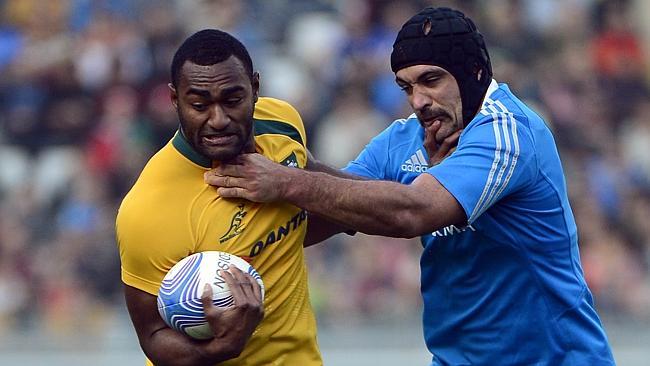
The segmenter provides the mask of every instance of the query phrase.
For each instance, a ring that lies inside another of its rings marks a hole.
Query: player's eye
[[[201,103],[193,103],[191,104],[193,109],[200,112],[203,111],[204,111],[208,108],[207,107],[205,104]]]
[[[432,77],[428,77],[423,80],[423,84],[424,84],[427,86],[432,86],[436,84],[439,80],[441,78],[434,76],[430,76]]]
[[[228,106],[232,107],[238,105],[244,99],[240,97],[235,97],[237,98],[230,98],[225,101],[225,104]]]
[[[411,85],[399,85],[400,89],[407,94],[410,94],[412,90],[412,89]]]

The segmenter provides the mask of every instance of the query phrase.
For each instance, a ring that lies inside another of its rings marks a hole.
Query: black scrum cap
[[[405,23],[399,32],[393,46],[391,57],[391,67],[394,72],[413,65],[435,65],[443,68],[455,77],[460,89],[463,111],[463,118],[465,126],[475,116],[492,79],[492,71],[489,55],[482,36],[473,22],[461,12],[448,8],[429,8],[424,9],[415,15]]]

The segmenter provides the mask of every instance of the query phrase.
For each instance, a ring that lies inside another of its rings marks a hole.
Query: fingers
[[[244,288],[246,296],[260,303],[263,301],[261,287],[254,277],[250,275],[243,272],[240,272],[242,275],[246,285]]]
[[[214,168],[208,171],[215,175],[230,176],[237,177],[241,177],[242,175],[243,166],[240,164],[233,164],[229,163],[223,163]]]
[[[225,198],[242,198],[254,201],[250,196],[245,188],[244,188],[246,181],[240,178],[236,178],[228,176],[210,175],[211,171],[208,171],[204,176],[205,183],[217,187],[217,194]]]
[[[246,286],[245,280],[242,280],[243,274],[238,268],[233,265],[231,265],[228,271],[221,271],[226,282],[233,296],[236,305],[241,304],[246,296],[244,286]]]
[[[264,312],[261,288],[255,279],[251,276],[243,272],[235,266],[231,266],[228,273],[230,276],[226,277],[226,275],[223,276],[233,296],[235,306],[247,311],[251,311],[263,317]]]
[[[232,264],[227,271],[223,270],[219,272],[227,284],[229,289],[233,296],[236,305],[252,301],[253,302],[262,302],[261,291],[261,287],[253,277],[243,272]],[[213,304],[213,295],[212,286],[208,283],[206,283],[201,297],[201,301],[204,309],[210,311],[211,308],[216,308]]]
[[[245,154],[243,153],[238,155],[226,161],[222,162],[225,165],[240,165],[244,164],[245,160],[245,159],[241,158],[245,155],[251,155],[249,154]]]
[[[252,290],[255,297],[255,300],[260,303],[263,303],[262,293],[262,289],[260,285],[252,276],[248,275],[247,276],[247,277],[252,285]]]
[[[242,177],[246,176],[246,166],[250,166],[254,163],[256,159],[263,158],[262,154],[256,153],[243,153],[238,155],[227,161],[223,162],[217,166],[212,169],[209,173],[219,175],[225,176]]]
[[[437,152],[438,148],[435,138],[436,134],[441,126],[441,121],[435,121],[429,126],[424,128],[424,141],[423,145],[429,156],[433,156]]]
[[[208,184],[220,187],[243,187],[247,180],[247,178],[255,175],[254,171],[251,172],[252,162],[256,156],[262,156],[259,154],[240,154],[226,163],[222,163],[218,166],[204,173],[204,181]]]
[[[230,283],[226,280],[233,295],[236,304],[246,302],[261,303],[262,299],[261,294],[261,288],[255,279],[251,276],[243,272],[239,269],[233,266],[230,270],[232,274],[233,283]]]
[[[218,193],[221,197],[228,198],[242,198],[247,199],[251,201],[255,201],[248,193],[244,188],[236,187],[231,187],[227,188],[223,187],[219,187],[217,190],[217,195]]]
[[[204,290],[201,297],[201,300],[204,310],[207,310],[213,307],[212,299],[213,293],[211,285],[207,282],[204,287]]]
[[[438,164],[454,152],[457,146],[462,130],[458,130],[449,136],[445,138],[441,144],[436,147],[435,151],[430,151],[430,149],[426,149],[429,154],[429,166],[433,166]]]
[[[459,138],[463,130],[458,130],[443,140],[438,149],[438,153],[443,157],[445,157],[449,154],[454,151],[458,143]]]
[[[242,154],[236,159],[243,164],[237,165],[223,164],[209,171],[204,174],[204,181],[208,184],[217,187],[217,193],[224,198],[239,198],[249,200],[253,202],[269,202],[281,199],[282,190],[278,189],[278,186],[283,187],[280,183],[285,183],[286,188],[290,182],[290,178],[280,170],[285,169],[290,171],[295,170],[283,166],[270,160],[262,155],[256,153],[252,154]]]
[[[213,294],[212,287],[209,283],[205,283],[204,290],[202,294],[201,299],[202,304],[204,313],[209,322],[213,322],[209,319],[216,319],[218,316],[220,310],[213,304]],[[212,330],[214,334],[217,334],[218,328],[213,326]]]
[[[233,265],[226,271],[220,269],[219,273],[226,283],[233,297],[234,304],[226,308],[215,306],[212,299],[213,294],[212,289],[212,285],[208,284],[205,285],[201,298],[206,318],[216,339],[223,339],[230,338],[237,342],[241,342],[242,347],[255,329],[264,316],[264,308],[259,284],[249,275],[244,273]]]
[[[227,175],[211,174],[212,171],[209,171],[204,174],[204,182],[212,186],[230,188],[235,187],[246,188],[247,180],[242,178],[235,177]]]

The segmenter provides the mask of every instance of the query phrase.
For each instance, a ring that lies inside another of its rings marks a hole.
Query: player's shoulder
[[[407,117],[395,120],[379,135],[392,141],[392,144],[408,143],[412,139],[418,137],[422,127],[417,116],[413,113]]]
[[[381,132],[373,138],[370,143],[366,145],[364,151],[371,155],[383,156],[387,154],[391,155],[397,153],[404,149],[409,149],[413,144],[422,143],[423,132],[419,121],[415,114],[412,114],[405,118],[395,120]]]
[[[188,194],[199,192],[203,188],[201,179],[197,180],[196,176],[201,176],[205,169],[189,159],[184,157],[173,142],[180,137],[177,132],[173,139],[152,156],[145,166],[129,191],[121,201],[120,212],[129,212],[136,211],[138,216],[144,211],[151,211],[156,212],[160,207],[179,200],[187,195],[178,195],[174,193],[182,190]]]
[[[171,140],[157,152],[152,156],[143,168],[134,186],[146,185],[147,186],[152,185],[157,186],[161,181],[164,182],[171,178],[173,182],[179,183],[192,177],[199,171],[206,169],[205,162],[198,163],[196,158],[193,156],[198,154],[190,149],[189,143],[185,141],[178,131]]]
[[[489,91],[473,124],[481,124],[498,122],[504,125],[516,123],[521,127],[528,128],[531,120],[541,120],[541,118],[529,108],[514,94],[510,90],[507,84],[501,82],[495,90]]]
[[[283,135],[287,136],[306,147],[306,132],[300,115],[296,109],[289,103],[279,99],[268,97],[260,97],[255,106],[254,117],[254,130],[256,136],[268,134]]]
[[[261,120],[270,120],[284,122],[292,124],[302,123],[301,117],[296,109],[291,104],[286,101],[270,97],[260,97],[255,105],[254,118]]]
[[[392,134],[409,134],[421,128],[420,122],[414,112],[407,117],[394,120],[386,129],[384,132]]]
[[[510,91],[506,84],[499,84],[498,88],[488,93],[478,113],[466,127],[460,137],[459,149],[479,146],[482,148],[489,147],[498,152],[510,153],[516,156],[520,164],[525,161],[534,161],[539,152],[537,141],[540,136],[550,136],[550,132],[541,118],[529,108]],[[550,146],[555,144],[551,142]]]

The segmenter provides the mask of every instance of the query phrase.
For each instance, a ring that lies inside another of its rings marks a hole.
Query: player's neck
[[[252,153],[256,152],[256,147],[255,140],[251,137],[244,147],[242,148],[241,153]]]

